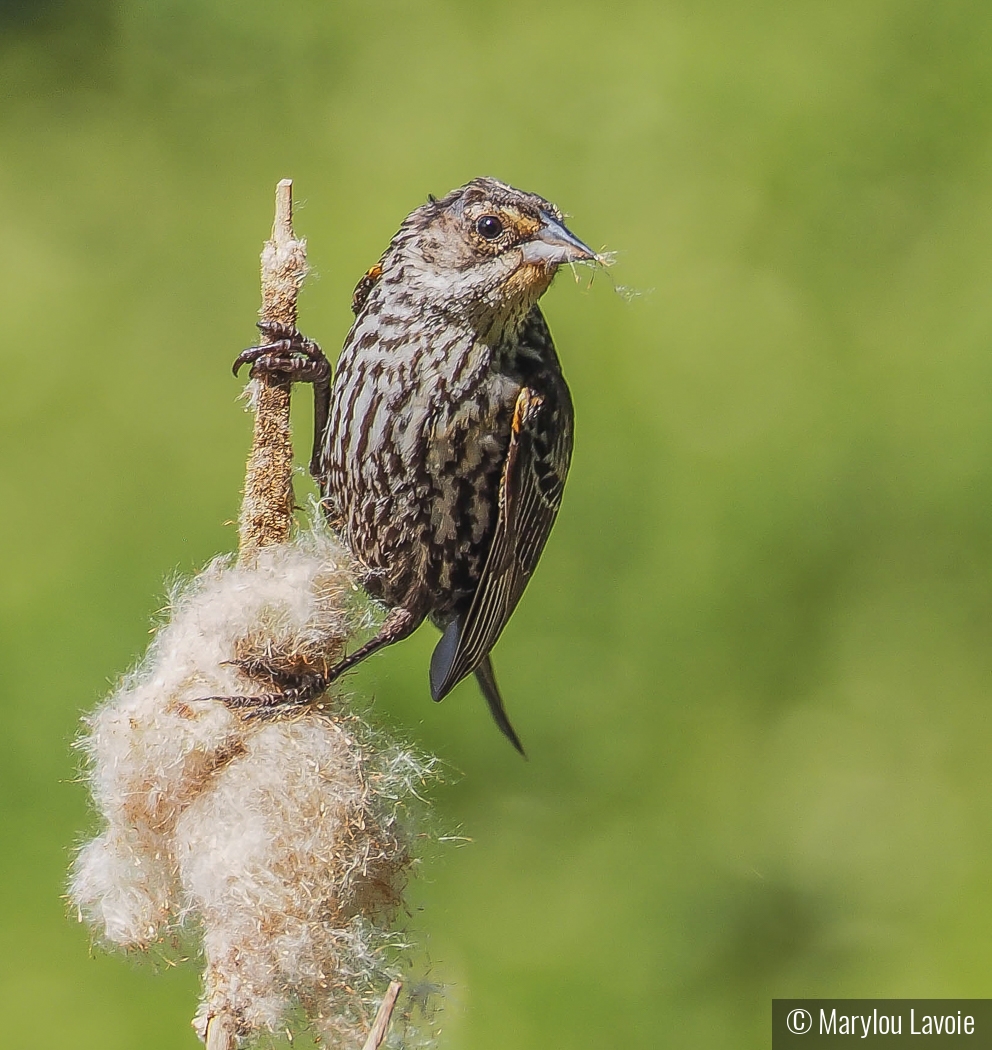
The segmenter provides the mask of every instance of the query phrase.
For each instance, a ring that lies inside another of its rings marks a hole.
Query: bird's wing
[[[510,440],[499,489],[497,521],[493,541],[468,611],[448,626],[431,659],[431,685],[433,698],[439,701],[489,653],[509,619],[536,566],[559,509],[571,455],[572,439],[572,409],[565,382],[560,379],[542,394],[527,385],[521,388],[514,410]]]

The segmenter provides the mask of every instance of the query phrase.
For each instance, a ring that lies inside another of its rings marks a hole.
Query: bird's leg
[[[327,672],[327,683],[332,682],[377,651],[410,635],[420,624],[424,618],[423,614],[418,615],[404,607],[395,607],[390,612],[376,636],[342,659]]]
[[[257,325],[270,342],[243,350],[234,361],[233,370],[235,376],[245,364],[251,364],[250,376],[268,375],[287,384],[303,382],[312,384],[314,393],[314,438],[309,473],[319,480],[320,467],[319,460],[329,414],[331,366],[318,344],[302,335],[297,329],[277,322],[261,321]]]
[[[275,691],[263,693],[256,696],[216,696],[201,698],[205,700],[218,700],[230,708],[241,712],[245,719],[263,719],[277,717],[286,708],[303,708],[310,705],[326,691],[328,680],[326,676],[316,672],[295,673],[281,670],[260,659],[230,660],[249,677],[267,679]]]
[[[201,699],[220,701],[230,708],[239,711],[245,719],[262,719],[278,717],[286,708],[299,709],[307,707],[322,696],[330,684],[374,652],[406,637],[423,621],[423,615],[418,616],[409,609],[397,607],[390,612],[376,636],[337,663],[325,673],[309,672],[296,673],[282,670],[260,659],[230,661],[250,677],[265,679],[272,683],[273,690],[254,696],[210,696]]]

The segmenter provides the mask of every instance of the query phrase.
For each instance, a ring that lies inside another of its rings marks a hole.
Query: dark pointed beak
[[[541,212],[542,225],[531,240],[522,245],[522,249],[525,263],[552,266],[570,262],[589,261],[602,261],[599,255],[578,239],[557,219],[545,212]]]

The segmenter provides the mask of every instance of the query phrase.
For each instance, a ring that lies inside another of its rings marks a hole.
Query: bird
[[[327,517],[355,558],[365,590],[389,610],[377,634],[307,686],[289,683],[295,698],[315,693],[373,653],[404,638],[429,619],[441,632],[428,669],[432,699],[440,701],[463,679],[473,672],[497,726],[521,755],[525,750],[507,714],[489,655],[531,579],[559,510],[573,450],[574,406],[539,300],[562,265],[604,259],[570,232],[557,205],[491,177],[479,177],[439,198],[432,196],[408,215],[376,264],[360,279],[351,303],[355,318],[333,372],[318,345],[290,326],[260,323],[268,343],[241,352],[234,369],[251,362],[253,376],[264,373],[314,385],[315,427],[311,467]]]

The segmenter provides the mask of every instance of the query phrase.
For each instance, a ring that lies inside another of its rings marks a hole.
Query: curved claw
[[[279,354],[290,354],[294,353],[303,354],[308,353],[305,346],[296,349],[289,339],[280,339],[273,342],[247,348],[238,355],[232,367],[233,374],[237,376],[241,367],[248,363],[254,363],[269,355],[276,359]],[[292,362],[286,361],[286,366],[292,368]],[[306,355],[312,360],[312,355]]]
[[[232,368],[233,375],[237,377],[241,368],[246,364],[251,363],[263,352],[269,347],[253,346],[242,351],[234,361]]]
[[[276,321],[266,320],[259,320],[255,325],[264,335],[268,335],[272,341],[276,341],[286,338],[290,338],[295,334],[299,334],[293,327]]]

